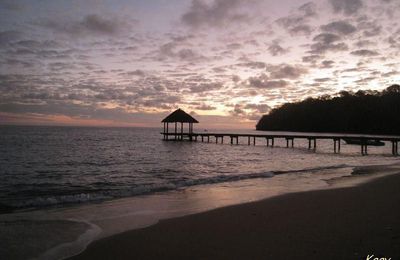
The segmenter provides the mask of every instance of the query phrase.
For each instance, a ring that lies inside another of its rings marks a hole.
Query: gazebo
[[[175,140],[183,140],[184,132],[184,123],[188,123],[188,132],[187,134],[191,140],[191,135],[193,132],[193,123],[199,123],[197,120],[190,115],[179,108],[162,120],[162,121],[164,128],[163,135],[164,133],[164,140],[168,140],[169,135],[175,136]],[[169,123],[175,123],[174,131],[170,134],[169,133]],[[178,123],[181,123],[180,132],[179,134],[178,132]]]

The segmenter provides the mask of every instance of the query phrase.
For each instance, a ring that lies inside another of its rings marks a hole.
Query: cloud
[[[304,17],[313,17],[317,16],[317,7],[315,3],[313,2],[308,2],[299,7],[298,10],[302,13]]]
[[[233,109],[229,111],[232,116],[244,118],[252,121],[259,120],[259,119],[263,113],[264,114],[270,111],[271,107],[266,104],[258,104],[248,103],[242,102],[244,103],[240,103],[233,105],[232,104]]]
[[[25,7],[26,6],[21,3],[16,3],[12,1],[4,0],[0,3],[0,9],[4,9],[10,11],[20,11],[24,9]]]
[[[68,21],[70,22],[55,20],[48,20],[44,22],[38,24],[52,30],[56,32],[63,33],[75,36],[98,35],[107,35],[111,36],[119,34],[130,29],[129,23],[118,18],[106,18],[101,16],[97,14],[91,14],[84,17],[79,21]],[[138,21],[134,20],[135,24]]]
[[[308,23],[311,18],[317,16],[316,7],[315,3],[310,2],[301,6],[292,14],[288,16],[280,18],[276,20],[277,24],[283,27],[292,35],[310,35],[313,29]]]
[[[344,43],[330,44],[326,44],[319,42],[318,43],[312,44],[311,47],[311,51],[309,51],[310,53],[317,54],[322,54],[328,51],[338,52],[339,51],[344,51],[348,50],[348,46]]]
[[[321,66],[319,67],[324,68],[331,68],[334,66],[332,65],[336,63],[335,62],[331,60],[325,60],[321,62]]]
[[[313,31],[312,27],[306,24],[303,24],[304,21],[302,17],[298,17],[294,16],[296,17],[288,17],[282,18],[277,20],[277,23],[283,27],[292,35],[308,35]]]
[[[349,50],[348,49],[348,47],[345,43],[341,42],[337,42],[341,40],[341,37],[335,34],[331,33],[323,33],[316,35],[313,39],[314,43],[310,46],[311,50],[308,52],[310,53],[319,55],[329,51],[335,51],[333,52]],[[304,60],[305,56],[304,58],[303,56],[303,62]]]
[[[187,47],[192,45],[188,42],[189,38],[174,38],[173,40],[161,45],[159,48],[156,59],[157,58],[159,60],[163,60],[167,58],[178,58],[179,60],[190,61],[199,61],[204,60],[207,58],[202,55],[198,53],[194,50],[192,50],[194,49]]]
[[[203,93],[212,91],[217,90],[222,88],[223,86],[221,83],[217,82],[213,83],[207,83],[197,84],[190,87],[191,93]]]
[[[42,121],[47,119],[53,121],[48,116],[55,116],[59,115],[74,118],[72,119],[97,120],[109,120],[110,122],[139,123],[158,123],[158,118],[162,118],[162,115],[157,114],[149,117],[146,113],[139,112],[131,113],[122,108],[106,108],[61,102],[48,102],[44,104],[31,104],[9,103],[0,103],[0,113],[3,112],[10,113],[11,115],[27,117],[26,119],[32,118],[32,116],[40,118]],[[25,122],[29,122],[31,120],[25,120]],[[54,122],[59,124],[61,122]]]
[[[374,37],[379,36],[382,32],[382,25],[381,25],[379,20],[377,19],[371,19],[369,16],[365,15],[358,19],[358,22],[357,27],[359,31],[362,31],[364,38],[367,37]]]
[[[240,9],[248,3],[248,1],[242,0],[219,0],[209,1],[197,0],[193,0],[189,10],[184,14],[182,15],[181,20],[185,25],[195,28],[197,28],[205,26],[218,27],[231,24],[231,23],[248,21],[250,17]]]
[[[285,54],[289,52],[288,48],[283,48],[279,43],[275,41],[270,46],[269,44],[268,49],[269,53],[273,56],[276,56]]]
[[[356,42],[355,41],[355,46],[359,48],[362,48],[368,46],[374,45],[374,42],[373,42],[369,40],[360,40]]]
[[[4,31],[0,32],[0,46],[5,46],[12,43],[16,41],[22,37],[22,33],[18,31],[12,30],[6,30],[8,31]]]
[[[253,61],[247,61],[249,62],[245,62],[236,64],[236,66],[248,68],[255,69],[265,69],[267,65],[267,64],[263,62]]]
[[[246,104],[244,107],[244,109],[250,109],[256,111],[260,113],[266,113],[272,108],[269,105],[265,104]]]
[[[205,104],[201,104],[201,105],[195,107],[195,109],[200,110],[207,110],[207,111],[211,110],[215,110],[216,108],[216,107]]]
[[[319,34],[313,38],[313,41],[317,41],[321,42],[325,44],[331,44],[331,43],[339,41],[341,38],[341,37],[335,34],[329,33],[323,33]]]
[[[329,0],[329,2],[335,13],[343,13],[346,15],[351,15],[356,13],[363,7],[363,3],[362,0]]]
[[[323,58],[323,56],[314,54],[314,55],[303,56],[302,59],[303,62],[308,63],[314,63]]]
[[[289,85],[289,82],[288,82],[284,80],[270,80],[268,76],[265,74],[261,74],[260,76],[256,77],[252,77],[248,78],[247,82],[249,87],[260,89],[267,89],[280,88],[285,87]]]
[[[331,80],[331,78],[315,78],[314,81],[320,83],[322,83],[327,82]]]
[[[379,54],[378,52],[365,49],[360,49],[362,50],[352,51],[350,54],[357,56],[362,56],[367,57],[380,55]]]
[[[305,67],[298,65],[280,64],[282,65],[276,65],[268,66],[266,71],[270,71],[270,78],[273,79],[297,79],[308,72],[308,71]]]
[[[147,74],[142,70],[138,69],[137,70],[125,72],[120,73],[121,75],[132,76],[136,76],[143,77]]]
[[[325,25],[322,25],[321,28],[324,32],[325,31],[331,32],[343,35],[346,35],[351,34],[357,31],[357,28],[349,23],[345,21],[336,21]]]

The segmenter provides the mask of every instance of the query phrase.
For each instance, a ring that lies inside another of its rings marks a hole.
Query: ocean
[[[380,147],[369,147],[369,156],[361,156],[359,146],[342,144],[341,154],[333,154],[333,140],[318,141],[317,151],[308,150],[306,141],[295,140],[295,148],[286,148],[286,140],[276,140],[274,148],[266,146],[266,140],[259,139],[256,146],[247,146],[247,139],[240,140],[240,145],[221,144],[196,142],[163,142],[159,128],[52,127],[38,126],[0,126],[0,240],[3,246],[0,250],[0,259],[60,259],[80,252],[92,240],[134,228],[150,225],[164,218],[184,215],[233,204],[246,202],[291,192],[328,188],[334,180],[352,176],[352,170],[356,167],[370,165],[390,165],[398,162],[398,158],[391,156],[391,144]],[[252,130],[228,130],[237,133],[260,133]]]

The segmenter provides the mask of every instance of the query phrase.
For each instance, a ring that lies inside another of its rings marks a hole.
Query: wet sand
[[[134,230],[102,239],[92,243],[83,253],[71,259],[365,259],[369,256],[397,259],[400,257],[400,173],[377,179],[355,187],[288,194],[256,202],[226,207],[198,214],[173,219],[163,220],[157,224],[143,229]]]

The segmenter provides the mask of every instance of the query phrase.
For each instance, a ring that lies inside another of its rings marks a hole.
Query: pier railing
[[[210,137],[214,138],[215,143],[224,143],[224,139],[227,138],[231,144],[239,144],[239,138],[247,138],[247,145],[256,145],[257,139],[266,139],[267,145],[273,147],[276,139],[286,139],[286,147],[294,147],[294,139],[304,139],[308,140],[308,149],[316,150],[317,146],[317,140],[331,139],[333,142],[334,153],[339,153],[341,149],[341,140],[350,139],[357,141],[360,146],[362,155],[368,155],[368,147],[371,141],[375,141],[377,142],[382,141],[391,142],[392,148],[392,155],[399,155],[398,150],[398,144],[400,141],[400,137],[396,136],[363,135],[345,134],[268,134],[252,134],[230,133],[213,133],[209,132],[199,133],[174,133],[162,132],[163,140],[168,141],[184,141],[182,140],[193,141],[210,142]]]

